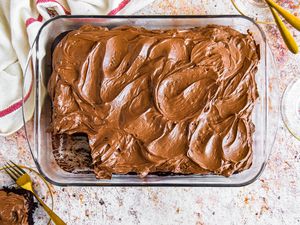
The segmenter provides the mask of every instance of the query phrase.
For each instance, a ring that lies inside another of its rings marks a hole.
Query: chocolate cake
[[[34,202],[32,193],[23,189],[11,188],[4,188],[0,190],[0,225],[32,225],[34,224],[32,216],[34,211],[37,206]]]
[[[150,173],[201,174],[211,173],[227,176],[247,169],[251,166],[253,151],[252,147],[254,127],[250,117],[258,94],[255,77],[259,60],[259,48],[250,33],[243,34],[229,27],[212,25],[189,29],[147,30],[143,28],[124,26],[111,29],[86,25],[79,29],[70,32],[58,43],[53,52],[52,67],[53,71],[48,84],[48,89],[52,102],[52,135],[71,135],[84,133],[87,137],[94,171],[97,178],[109,178],[114,174],[136,173],[143,177]]]

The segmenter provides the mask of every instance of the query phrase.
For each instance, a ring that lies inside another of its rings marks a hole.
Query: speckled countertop
[[[92,225],[105,224],[109,225],[122,224],[162,224],[166,225],[185,224],[220,224],[224,225],[239,224],[300,224],[300,143],[289,133],[280,119],[276,141],[270,159],[264,172],[258,180],[249,186],[238,188],[220,188],[144,187],[53,187],[55,201],[55,210],[69,225]],[[139,14],[193,14],[197,15],[210,14],[236,14],[229,0],[183,0],[179,1],[159,0],[139,12]],[[263,29],[267,34],[269,42],[278,63],[279,74],[278,75],[281,95],[288,83],[295,77],[300,75],[300,53],[296,56],[287,52],[277,30],[272,25],[263,25]],[[0,164],[9,159],[33,167],[34,165],[26,145],[24,130],[20,131],[6,138],[0,137]],[[284,6],[289,8],[300,14],[299,1],[280,0]],[[35,214],[36,224],[46,224],[47,219],[43,210],[39,208]],[[39,181],[36,188],[43,194],[46,201],[50,203],[49,194]],[[0,177],[0,185],[12,183],[6,175],[1,172]],[[293,30],[296,39],[300,44],[300,33]]]

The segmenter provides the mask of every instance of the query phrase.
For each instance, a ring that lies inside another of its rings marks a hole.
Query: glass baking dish
[[[278,110],[278,105],[279,99],[276,95],[276,70],[273,58],[266,41],[265,35],[259,26],[251,19],[243,16],[235,15],[223,15],[221,16],[62,16],[56,17],[46,22],[39,31],[31,51],[30,65],[27,72],[33,76],[34,81],[35,103],[34,124],[31,133],[27,127],[27,137],[39,171],[44,175],[47,180],[56,185],[63,186],[69,185],[78,186],[87,186],[91,185],[108,186],[243,186],[254,182],[260,175],[264,169],[275,138],[277,128]],[[251,167],[247,170],[229,177],[225,177],[216,175],[178,175],[166,176],[150,175],[145,178],[141,178],[135,175],[113,175],[112,180],[97,180],[93,174],[77,174],[66,172],[58,166],[53,156],[51,133],[48,131],[51,118],[51,104],[49,96],[45,95],[47,82],[51,73],[51,46],[56,37],[62,33],[71,30],[77,29],[84,24],[91,24],[97,26],[113,27],[123,25],[140,26],[150,29],[191,28],[212,24],[229,26],[243,33],[250,31],[259,45],[261,58],[256,76],[256,81],[258,86],[259,98],[255,106],[252,116],[253,123],[255,124],[255,132],[253,138],[253,162]]]

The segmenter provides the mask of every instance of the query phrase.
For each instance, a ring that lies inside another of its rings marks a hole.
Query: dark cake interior
[[[154,30],[132,27],[118,27],[111,29],[86,25],[77,30],[62,34],[53,48],[52,71],[48,87],[52,103],[52,126],[54,156],[60,166],[66,171],[84,173],[93,171],[97,178],[110,178],[112,174],[127,174],[136,173],[143,177],[150,173],[171,174],[204,174],[211,173],[227,176],[247,169],[251,166],[253,151],[252,147],[254,126],[251,120],[251,114],[258,95],[255,79],[259,57],[259,49],[251,34],[243,34],[229,27],[211,25],[206,27],[189,29]]]

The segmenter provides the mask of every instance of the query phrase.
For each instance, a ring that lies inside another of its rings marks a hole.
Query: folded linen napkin
[[[25,70],[28,55],[30,48],[41,25],[47,20],[57,15],[67,15],[71,14],[82,15],[122,15],[128,15],[134,13],[152,2],[154,0],[21,0],[1,0],[0,3],[0,135],[8,135],[13,133],[23,126],[22,111],[22,87],[24,78],[24,88],[25,108],[26,122],[32,117],[34,111],[33,94],[32,88],[33,81],[31,76],[22,77]]]

